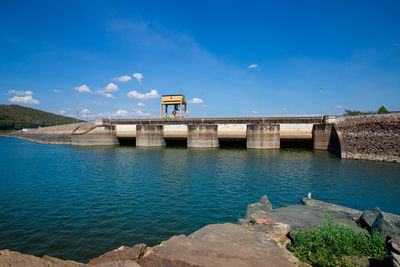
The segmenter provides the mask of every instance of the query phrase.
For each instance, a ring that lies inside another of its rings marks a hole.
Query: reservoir
[[[189,234],[208,224],[215,223],[235,222],[244,216],[247,204],[258,201],[261,196],[266,194],[275,208],[288,204],[300,204],[300,200],[311,191],[313,198],[363,210],[379,207],[384,211],[400,214],[400,164],[340,159],[330,152],[307,149],[292,149],[262,150],[239,148],[191,149],[186,147],[142,148],[130,146],[92,147],[80,147],[57,145],[44,145],[11,138],[0,138],[0,249],[9,249],[39,256],[45,255],[85,262],[92,258],[123,245],[132,246],[138,243],[145,243],[151,246],[178,234]]]

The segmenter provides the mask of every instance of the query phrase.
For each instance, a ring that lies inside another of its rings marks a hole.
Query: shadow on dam
[[[313,139],[280,139],[280,148],[292,148],[309,149],[313,149]],[[241,148],[246,148],[246,139],[219,139],[219,146],[222,148],[228,147]],[[177,147],[187,147],[187,139],[176,139],[166,138],[165,140],[166,146]],[[136,139],[131,137],[129,138],[118,137],[118,141],[121,146],[136,146]]]

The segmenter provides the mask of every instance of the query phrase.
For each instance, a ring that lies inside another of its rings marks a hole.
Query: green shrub
[[[358,115],[365,115],[372,114],[375,112],[371,111],[365,112],[357,110],[352,110],[344,109],[344,111],[345,111],[347,115],[353,116]]]
[[[340,224],[334,224],[329,217],[328,220],[322,227],[315,227],[310,230],[300,230],[290,235],[293,241],[287,248],[297,257],[302,261],[317,266],[346,266],[348,263],[344,257],[348,256],[363,257],[367,257],[382,260],[388,256],[385,246],[385,243],[378,232],[373,231],[370,235],[366,233],[356,233],[348,226]]]
[[[378,114],[386,114],[390,112],[383,106],[381,106],[378,110]]]

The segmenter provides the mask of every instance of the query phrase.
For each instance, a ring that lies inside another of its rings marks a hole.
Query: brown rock
[[[94,265],[96,267],[140,267],[140,265],[134,261],[130,261],[130,260],[128,261],[116,261],[104,262]]]
[[[144,267],[149,266],[177,266],[181,267],[204,266],[298,266],[299,260],[284,248],[278,245],[277,242],[263,233],[255,231],[247,227],[229,223],[224,224],[218,224],[208,225],[188,236],[183,235],[175,236],[150,249],[139,263]]]
[[[138,244],[132,247],[122,246],[119,248],[112,251],[110,251],[96,258],[91,259],[88,264],[92,265],[107,266],[127,266],[125,265],[98,265],[101,264],[106,263],[111,264],[114,262],[115,264],[119,262],[126,261],[131,261],[135,262],[139,261],[146,251],[148,249],[146,244]]]
[[[77,267],[84,266],[83,264],[68,260],[66,261],[55,258],[49,256],[45,256],[41,258],[31,255],[27,255],[19,252],[7,250],[0,250],[0,267],[7,266],[20,267],[24,267],[28,266],[33,267]]]
[[[397,237],[394,237],[388,241],[389,255],[390,253],[391,262],[394,267],[400,267],[400,237],[396,236]]]

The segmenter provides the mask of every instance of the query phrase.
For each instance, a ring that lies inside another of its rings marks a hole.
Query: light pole
[[[76,122],[78,122],[79,118],[79,91],[77,91],[76,107]]]
[[[264,88],[262,91],[262,122],[264,125]]]
[[[320,104],[321,118],[321,123],[322,125],[323,117],[322,102],[322,92],[323,88],[320,88]]]

